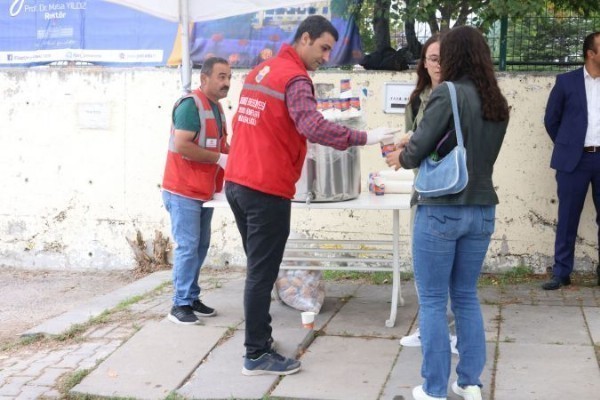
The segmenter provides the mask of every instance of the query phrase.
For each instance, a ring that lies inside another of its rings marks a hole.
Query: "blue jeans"
[[[457,346],[460,356],[457,371],[459,385],[481,385],[480,377],[486,361],[486,350],[483,320],[477,293],[477,283],[495,224],[495,206],[439,206],[419,205],[416,212],[413,230],[413,257],[415,277],[419,295],[419,319],[423,358],[421,374],[424,379],[423,390],[432,397],[446,397],[451,364],[451,353],[446,312],[449,294],[451,299],[451,308],[456,321]]]
[[[177,195],[163,190],[162,195],[165,208],[169,212],[171,221],[172,235],[176,245],[174,252],[173,279],[174,290],[173,303],[176,306],[190,305],[200,296],[200,288],[198,281],[200,269],[206,257],[210,245],[211,227],[211,221],[213,213],[213,208],[203,208],[203,201],[193,199]]]

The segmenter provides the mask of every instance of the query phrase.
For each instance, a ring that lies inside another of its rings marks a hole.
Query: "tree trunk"
[[[412,15],[412,8],[415,0],[405,0],[405,4],[406,10],[404,21],[404,27],[408,50],[410,51],[413,60],[419,58],[421,53],[422,45],[418,40],[415,29],[415,21]]]
[[[382,50],[391,46],[391,42],[389,24],[389,13],[391,0],[376,0],[375,2],[374,9],[373,26],[375,42],[375,50],[377,51]]]

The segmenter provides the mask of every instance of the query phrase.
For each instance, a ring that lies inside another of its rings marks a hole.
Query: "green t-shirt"
[[[200,121],[198,111],[193,98],[187,98],[180,103],[175,110],[173,117],[173,122],[175,129],[184,130],[195,132],[200,132]],[[212,109],[216,119],[219,130],[219,132],[222,132],[222,126],[221,115],[217,104],[209,100]]]

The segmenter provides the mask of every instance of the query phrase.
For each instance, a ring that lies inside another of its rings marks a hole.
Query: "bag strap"
[[[450,93],[451,102],[453,113],[455,129],[457,140],[457,145],[463,147],[464,147],[462,132],[460,122],[460,118],[457,103],[457,98],[456,91],[455,87],[453,83],[449,81],[446,82]]]

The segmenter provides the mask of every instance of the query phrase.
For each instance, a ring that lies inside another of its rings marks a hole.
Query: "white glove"
[[[228,155],[224,153],[220,153],[219,159],[217,160],[217,164],[224,170],[225,170],[227,163]]]
[[[399,131],[399,129],[390,128],[386,127],[379,127],[374,129],[367,132],[367,138],[366,145],[371,145],[376,144],[387,138],[392,138],[395,133]]]

